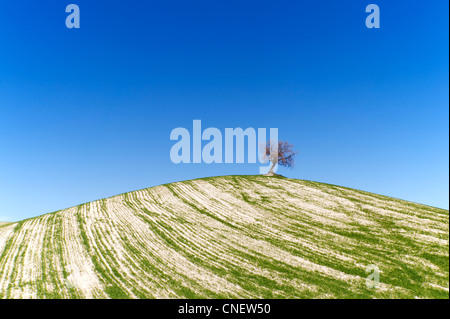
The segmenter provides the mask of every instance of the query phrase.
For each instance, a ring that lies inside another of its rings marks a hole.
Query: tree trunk
[[[274,175],[274,174],[273,170],[275,166],[277,163],[278,162],[272,162],[272,165],[268,173],[266,174],[269,175]]]

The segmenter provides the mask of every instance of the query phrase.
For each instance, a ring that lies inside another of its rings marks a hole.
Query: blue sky
[[[258,164],[172,164],[169,153],[174,142],[169,139],[171,130],[177,127],[192,129],[192,120],[200,119],[204,128],[215,127],[223,131],[227,127],[279,128],[279,138],[293,143],[298,151],[295,170],[280,169],[279,173],[291,177],[342,185],[448,209],[449,205],[449,81],[448,2],[444,1],[229,1],[92,1],[17,0],[0,2],[0,219],[19,220],[125,192],[175,181],[214,175],[258,174]],[[365,7],[371,3],[379,4],[381,12],[381,29],[367,29]],[[72,2],[80,6],[81,29],[67,29],[65,7]]]

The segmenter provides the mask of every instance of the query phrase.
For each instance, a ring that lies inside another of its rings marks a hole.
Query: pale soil
[[[106,298],[115,297],[148,298],[418,298],[448,297],[448,235],[448,211],[336,186],[277,177],[234,177],[230,176],[195,180],[170,184],[124,194],[20,222],[0,226],[0,298]],[[380,268],[381,283],[377,289],[366,289],[366,266],[374,264]]]

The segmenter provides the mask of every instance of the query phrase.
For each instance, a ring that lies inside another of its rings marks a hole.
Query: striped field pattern
[[[338,186],[280,177],[254,176],[225,176],[186,181],[140,190],[85,204],[19,222],[0,225],[0,298],[449,298],[449,211]],[[380,271],[380,285],[375,288],[366,288],[367,265],[376,265]]]

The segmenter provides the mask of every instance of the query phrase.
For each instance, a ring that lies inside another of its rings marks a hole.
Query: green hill
[[[253,176],[225,176],[173,183],[136,191],[89,203],[15,223],[0,225],[0,297],[5,298],[449,298],[449,211],[338,186],[279,177]],[[376,288],[366,288],[367,265],[376,265],[380,271],[380,285]]]

